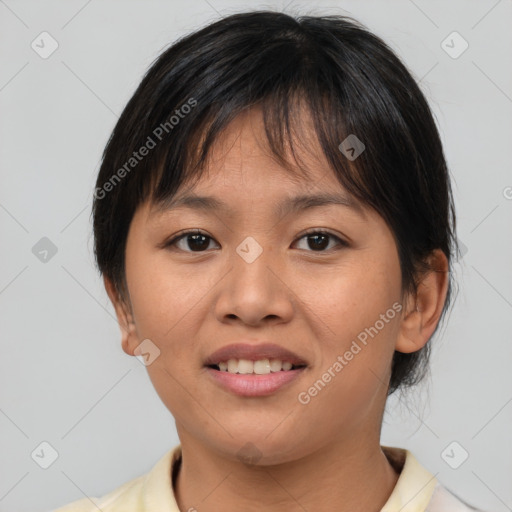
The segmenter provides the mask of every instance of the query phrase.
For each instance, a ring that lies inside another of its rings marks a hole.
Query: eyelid
[[[198,228],[189,229],[183,230],[175,234],[164,242],[158,247],[163,248],[175,246],[176,243],[188,235],[203,235],[217,243],[214,237]],[[347,247],[350,245],[348,241],[329,230],[324,228],[310,228],[297,236],[293,243],[295,243],[310,234],[324,234],[336,239],[340,247]],[[332,249],[325,251],[307,251],[305,252],[320,253],[327,253],[332,251]],[[208,251],[196,251],[197,254],[203,253]],[[194,253],[194,251],[182,251],[187,252]]]
[[[175,244],[182,238],[188,235],[203,235],[210,238],[212,240],[216,240],[211,235],[206,232],[201,230],[198,228],[188,229],[182,230],[174,234],[170,237],[159,244],[159,248],[165,248]]]
[[[337,234],[328,229],[324,228],[310,228],[302,233],[295,239],[294,243],[300,240],[306,236],[312,234],[324,234],[329,236],[337,240],[339,246],[343,247],[347,247],[350,245],[348,241]],[[306,251],[313,253],[328,253],[332,251],[332,249],[325,251]]]

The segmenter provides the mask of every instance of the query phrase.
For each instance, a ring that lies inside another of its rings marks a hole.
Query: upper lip
[[[242,343],[237,343],[224,346],[211,354],[205,361],[205,366],[216,365],[221,362],[225,362],[231,359],[245,359],[255,361],[265,359],[276,359],[289,362],[295,365],[307,365],[306,361],[293,352],[283,347],[273,343],[262,343],[253,345]]]

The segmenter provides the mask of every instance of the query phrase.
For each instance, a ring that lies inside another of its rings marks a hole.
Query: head
[[[387,395],[420,382],[427,373],[431,341],[449,307],[452,293],[451,264],[456,253],[455,216],[448,172],[439,135],[427,101],[407,69],[385,43],[352,19],[336,16],[295,18],[275,12],[252,12],[229,16],[177,41],[156,59],[124,110],[105,149],[97,181],[93,209],[96,260],[121,325],[123,350],[133,356],[143,340],[149,339],[159,355],[146,367],[157,392],[177,421],[178,429],[230,453],[248,440],[266,439],[264,447],[276,457],[286,457],[299,446],[303,454],[335,437],[380,423]],[[274,342],[300,355],[308,363],[299,380],[269,397],[242,398],[218,389],[207,376],[205,361],[213,351],[235,342]],[[271,436],[266,438],[292,408],[300,428],[285,423]],[[319,196],[297,202],[293,208],[291,200],[299,196]],[[217,201],[190,199],[190,195],[212,197]]]

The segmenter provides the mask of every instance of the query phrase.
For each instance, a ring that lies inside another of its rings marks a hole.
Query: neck
[[[338,441],[321,447],[315,451],[292,461],[268,465],[247,465],[232,457],[228,457],[188,436],[180,435],[182,450],[182,463],[175,482],[175,497],[181,511],[197,510],[204,512],[218,511],[220,507],[224,512],[265,510],[269,512],[301,510],[352,512],[357,509],[369,512],[379,512],[389,498],[400,475],[392,467],[381,448],[378,438],[370,442],[366,439]]]

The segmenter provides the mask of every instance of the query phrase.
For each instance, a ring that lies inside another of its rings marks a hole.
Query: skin
[[[201,512],[234,510],[378,512],[392,493],[398,477],[380,447],[380,432],[394,350],[413,353],[425,345],[438,323],[446,295],[448,280],[448,261],[442,251],[433,251],[432,262],[440,271],[426,274],[415,297],[402,297],[400,264],[394,237],[381,216],[363,205],[363,214],[342,205],[322,206],[276,218],[271,210],[285,198],[305,193],[344,191],[320,153],[299,153],[308,168],[309,178],[295,177],[268,155],[260,112],[252,109],[234,120],[214,145],[208,171],[194,187],[195,194],[215,196],[228,204],[233,213],[206,212],[184,208],[153,214],[150,203],[141,204],[131,223],[126,248],[126,275],[129,297],[124,300],[117,295],[111,281],[105,277],[105,287],[114,305],[122,331],[122,347],[131,356],[143,339],[151,339],[161,354],[146,368],[157,393],[174,417],[182,448],[182,464],[174,489],[180,510],[196,509]],[[309,365],[299,378],[269,397],[238,397],[220,388],[208,375],[203,365],[204,359],[219,347],[242,340],[252,344],[264,340],[285,346],[308,361]],[[348,350],[358,334],[374,324],[396,302],[404,307],[306,406],[298,401],[298,393],[306,391]],[[185,237],[173,247],[162,246],[174,233],[198,228],[208,236],[203,250]],[[264,251],[253,263],[247,263],[235,250],[248,235],[254,238]],[[350,245],[342,246],[331,236],[322,249],[302,233],[309,228],[325,229]],[[237,454],[247,443],[258,456],[252,465],[243,463]]]

